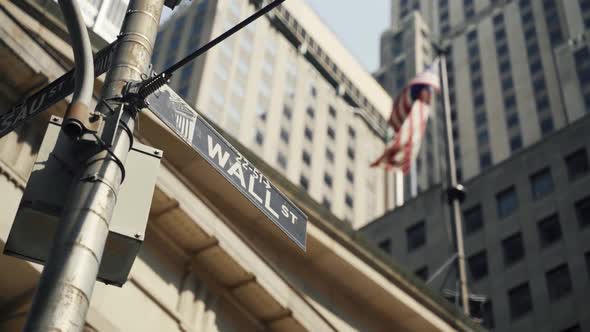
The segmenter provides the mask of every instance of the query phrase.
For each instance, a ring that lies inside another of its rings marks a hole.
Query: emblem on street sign
[[[148,107],[153,113],[198,153],[243,195],[296,243],[300,247],[305,251],[306,241],[306,234],[307,216],[291,202],[251,163],[246,159],[208,123],[179,96],[169,86],[165,85],[156,92],[147,97]]]

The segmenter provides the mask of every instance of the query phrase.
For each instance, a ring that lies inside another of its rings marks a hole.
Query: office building
[[[135,140],[163,150],[163,157],[158,174],[145,235],[137,234],[144,242],[123,288],[96,283],[83,331],[109,332],[126,331],[202,331],[206,332],[243,331],[478,331],[477,327],[443,299],[425,289],[398,266],[383,259],[383,255],[362,243],[350,225],[344,224],[276,169],[274,161],[269,165],[256,153],[223,130],[222,134],[283,193],[308,216],[307,231],[307,250],[303,252],[271,222],[236,190],[227,190],[229,183],[211,181],[211,170],[199,155],[146,110],[139,115]],[[45,6],[45,1],[0,2],[0,42],[0,83],[0,115],[9,110],[12,105],[66,72],[73,61],[63,24],[54,24],[57,19]],[[4,251],[15,213],[18,207],[51,115],[63,116],[67,103],[65,99],[0,139],[0,250]],[[21,331],[43,266],[0,253],[0,331]],[[42,237],[49,235],[31,227],[30,232]],[[102,78],[97,78],[95,95],[99,95]],[[318,83],[317,97],[326,93]],[[357,138],[362,134],[357,126]]]
[[[520,150],[507,159],[489,168],[464,183],[469,193],[462,205],[465,252],[469,289],[472,299],[471,311],[474,316],[483,319],[483,326],[496,331],[590,331],[590,314],[587,308],[590,285],[590,117],[586,116],[568,126],[546,135],[544,139]],[[424,280],[429,282],[429,286],[454,302],[458,302],[455,264],[444,266],[454,254],[450,214],[443,188],[437,185],[366,226],[361,230],[369,239],[398,262]],[[436,274],[441,267],[443,273]]]
[[[432,40],[449,49],[447,60],[452,120],[459,179],[467,179],[506,159],[519,150],[541,140],[550,133],[566,126],[588,113],[588,73],[586,69],[590,5],[588,1],[531,0],[507,1],[469,0],[453,1],[393,0],[391,8],[391,27],[383,36],[404,34],[407,27],[418,15],[428,28]],[[394,95],[399,88],[388,83],[397,79],[398,74],[386,67],[398,57],[420,59],[421,46],[410,47],[393,42],[392,50],[400,50],[398,55],[382,51],[382,66],[375,77]],[[418,173],[420,189],[424,190],[434,183],[427,178],[441,171],[422,161]],[[433,148],[439,149],[437,155],[444,155],[441,145],[433,141]],[[437,126],[436,117],[430,126]],[[426,141],[424,150],[431,149]],[[384,79],[387,74],[393,77]]]
[[[392,102],[389,96],[340,43],[335,36],[303,1],[289,1],[265,18],[257,21],[180,71],[171,81],[171,86],[206,116],[260,156],[337,216],[357,228],[383,213],[386,196],[390,208],[401,200],[401,194],[395,187],[399,175],[389,176],[387,196],[383,170],[367,167],[383,152],[384,118],[390,110]],[[195,1],[187,9],[171,18],[161,29],[153,61],[157,70],[163,70],[202,44],[227,30],[255,11],[261,1]]]

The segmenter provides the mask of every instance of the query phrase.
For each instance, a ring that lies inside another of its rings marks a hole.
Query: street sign
[[[179,96],[169,86],[165,85],[147,98],[148,108],[161,120],[191,147],[255,206],[264,214],[301,248],[305,251],[306,241],[306,234],[307,216],[284,196],[264,175],[227,141],[208,123]]]
[[[24,121],[40,113],[67,96],[73,92],[75,83],[74,72],[74,68],[36,93],[15,106],[9,111],[0,115],[0,138],[4,136],[16,128]],[[117,41],[115,41],[97,53],[94,59],[94,65],[95,77],[99,76],[106,72],[111,66],[116,49]]]

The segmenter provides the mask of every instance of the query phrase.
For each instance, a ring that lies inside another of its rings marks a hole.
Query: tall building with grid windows
[[[422,45],[400,44],[398,34],[407,35],[408,25],[423,25],[430,39],[419,43],[426,45],[432,40],[448,48],[447,62],[453,127],[459,179],[471,178],[487,168],[506,159],[522,148],[533,144],[552,132],[573,122],[589,112],[590,98],[588,72],[586,68],[588,49],[587,43],[590,20],[590,2],[586,0],[574,1],[546,0],[541,1],[521,0],[456,0],[393,0],[391,7],[391,27],[383,35],[382,54],[382,68],[374,75],[393,96],[400,88],[390,82],[408,80],[387,67],[403,58],[406,63],[419,60],[424,52]],[[419,187],[422,191],[438,180],[430,173],[441,174],[440,165],[444,163],[444,158],[440,163],[417,162],[422,167],[418,171]],[[424,150],[434,150],[436,155],[445,156],[441,145],[433,141],[425,141]],[[406,75],[420,69],[406,67]],[[383,50],[384,46],[392,50]]]
[[[389,112],[392,101],[388,94],[362,67],[339,42],[336,37],[303,1],[289,1],[265,17],[250,25],[179,72],[170,83],[175,90],[211,120],[275,167],[339,218],[359,227],[383,213],[386,202],[390,208],[400,199],[400,194],[394,185],[396,179],[390,176],[386,195],[383,170],[369,168],[369,164],[384,150],[383,137],[386,129],[384,118]],[[207,41],[235,25],[261,5],[262,1],[193,1],[192,5],[170,19],[162,28],[157,42],[153,61],[156,69],[162,70]]]

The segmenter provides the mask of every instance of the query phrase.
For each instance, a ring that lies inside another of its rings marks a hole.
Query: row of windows
[[[590,53],[585,45],[574,53],[574,58],[576,69],[577,74],[579,79],[584,100],[585,104],[586,112],[590,112]],[[589,11],[588,11],[590,16],[590,9]],[[590,3],[590,0],[587,1]]]
[[[528,58],[529,58],[529,68],[533,82],[534,94],[537,111],[539,118],[541,131],[544,136],[553,131],[554,127],[553,119],[549,109],[549,100],[542,66],[540,49],[538,43],[534,17],[530,1],[520,1],[520,12],[523,27]]]

